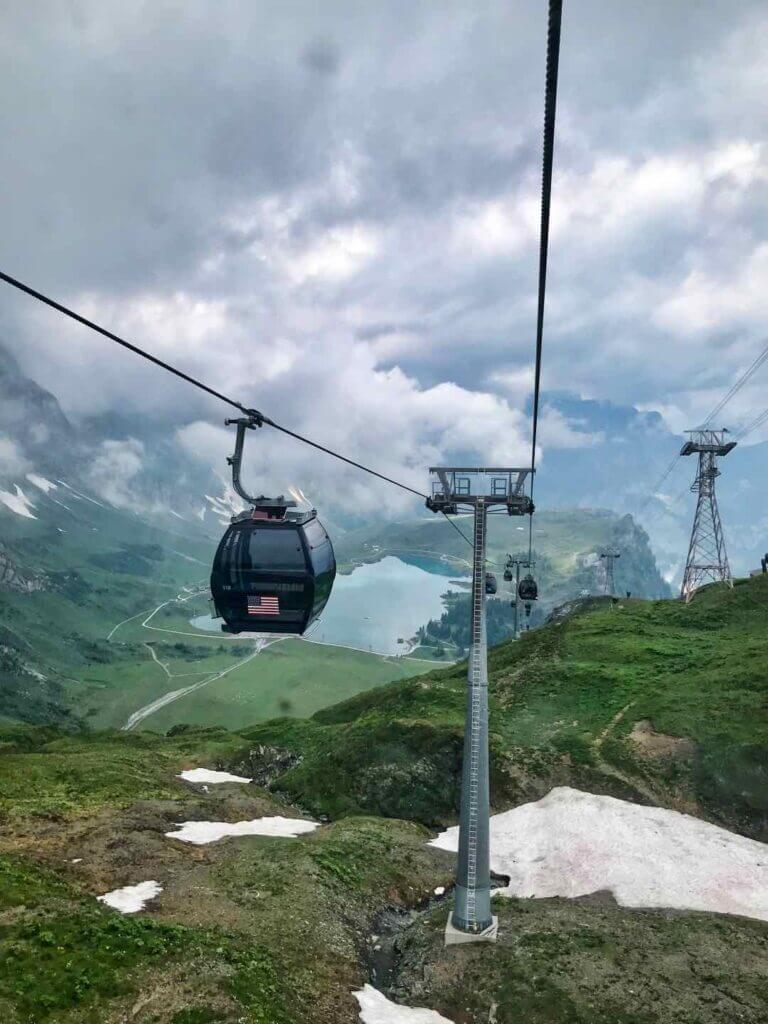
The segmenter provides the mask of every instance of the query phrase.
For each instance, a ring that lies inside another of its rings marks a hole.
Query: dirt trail
[[[122,731],[131,731],[142,721],[150,715],[185,696],[198,690],[220,679],[236,669],[241,667],[253,659],[264,649],[270,645],[270,641],[256,640],[255,648],[248,656],[229,667],[214,674],[203,680],[177,690],[171,691],[150,702],[130,715],[126,722],[122,727]]]
[[[626,774],[605,760],[602,753],[603,744],[626,714],[637,702],[631,701],[617,712],[598,736],[593,739],[591,745],[596,765],[600,771],[617,779],[646,798],[650,803],[656,805],[660,803],[659,796],[644,782]]]

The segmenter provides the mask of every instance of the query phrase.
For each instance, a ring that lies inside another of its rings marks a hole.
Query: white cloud
[[[88,466],[87,478],[89,483],[99,495],[117,507],[131,509],[135,511],[146,510],[145,504],[137,497],[133,483],[142,469],[145,454],[143,443],[133,438],[122,441],[110,440],[102,442]]]
[[[489,379],[490,383],[501,389],[515,402],[524,402],[533,391],[534,381],[534,366],[532,364],[510,371],[496,372],[490,375]]]
[[[678,334],[708,335],[714,332],[738,329],[749,331],[762,328],[768,318],[768,243],[763,243],[747,254],[740,264],[719,270],[696,267],[685,278],[682,283],[655,311],[654,318],[660,326]]]
[[[325,358],[325,379],[317,387],[313,402],[304,409],[301,422],[285,424],[354,459],[361,457],[367,465],[422,492],[427,490],[427,468],[455,451],[483,453],[491,462],[516,465],[527,463],[527,418],[494,393],[473,392],[447,382],[425,389],[399,369],[377,370],[370,349],[360,345]],[[266,426],[247,434],[242,473],[244,485],[254,493],[284,492],[295,485],[336,509],[403,511],[414,499],[324,454],[318,453]],[[225,458],[234,448],[234,432],[199,420],[181,429],[176,436],[184,449],[205,463],[226,472]]]
[[[354,224],[347,227],[342,227],[325,232],[307,248],[285,253],[282,257],[282,270],[294,283],[301,284],[309,279],[318,278],[332,281],[350,278],[372,260],[380,249],[379,231],[362,224]]]
[[[20,448],[16,442],[8,436],[0,434],[0,476],[5,477],[10,477],[17,476],[25,472],[28,466],[28,463]]]
[[[601,432],[596,433],[578,429],[579,423],[569,423],[560,411],[550,406],[545,405],[541,411],[541,421],[539,427],[539,434],[543,448],[551,447],[561,449],[592,447],[605,441],[605,435]]]

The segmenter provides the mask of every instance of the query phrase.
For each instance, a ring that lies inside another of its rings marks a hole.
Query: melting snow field
[[[360,1021],[364,1024],[454,1024],[449,1019],[432,1010],[421,1008],[411,1008],[396,1004],[392,1002],[370,985],[366,984],[362,990],[353,993],[358,1002],[360,1009]]]
[[[165,833],[166,836],[197,845],[202,845],[233,836],[259,835],[288,838],[292,838],[304,833],[308,833],[319,827],[319,823],[298,819],[290,819],[278,816],[234,823],[201,821],[194,821],[179,823],[179,830]]]
[[[98,897],[99,901],[125,914],[131,914],[143,910],[147,902],[162,893],[162,886],[154,880],[150,880],[131,886],[127,886]]]
[[[52,490],[55,490],[57,486],[56,484],[37,474],[33,473],[26,473],[26,479],[36,487],[47,494]]]
[[[204,768],[198,768],[182,771],[178,777],[186,781],[194,783],[223,784],[221,783],[250,783],[252,780],[248,778],[242,777],[222,771],[218,771]]]
[[[34,506],[18,485],[15,485],[15,492],[0,490],[0,502],[16,514],[26,518],[34,519],[38,518],[32,512]]]
[[[670,908],[717,912],[768,920],[768,846],[676,811],[638,805],[606,796],[599,796],[560,786],[539,800],[491,817],[491,868],[510,877],[510,885],[497,893],[517,897],[575,897],[610,889],[619,904],[630,907]],[[440,834],[430,845],[454,852],[458,846],[458,827],[453,827]]]

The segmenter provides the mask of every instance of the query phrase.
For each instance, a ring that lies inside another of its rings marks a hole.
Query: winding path
[[[131,731],[142,721],[150,715],[187,695],[196,691],[223,677],[252,660],[273,641],[266,641],[256,640],[255,649],[245,658],[231,666],[201,681],[180,689],[165,694],[144,706],[129,716],[121,731]]]
[[[197,682],[161,695],[132,713],[121,728],[122,731],[131,731],[142,721],[154,713],[176,701],[220,679],[249,662],[269,646],[286,639],[297,639],[320,646],[338,648],[375,656],[389,661],[406,660],[433,664],[437,667],[453,663],[420,658],[407,654],[403,656],[392,656],[379,654],[349,645],[328,643],[314,639],[310,636],[298,637],[286,636],[222,635],[216,637],[217,641],[250,643],[254,645],[248,656],[234,664]],[[142,628],[168,634],[204,639],[211,635],[204,632],[192,632],[151,625],[152,619],[165,607],[173,602],[185,603],[205,593],[208,589],[201,583],[183,588],[175,597],[165,601],[150,610],[141,611],[117,623],[105,637],[109,643],[121,627],[145,616],[140,624]],[[160,660],[150,644],[144,643],[153,660],[169,679],[200,675],[204,672],[172,673],[167,664]]]
[[[605,760],[602,753],[603,743],[629,710],[637,703],[634,699],[618,711],[599,735],[592,740],[591,745],[596,764],[600,771],[617,779],[646,798],[653,805],[658,805],[659,797],[641,780],[626,774]]]

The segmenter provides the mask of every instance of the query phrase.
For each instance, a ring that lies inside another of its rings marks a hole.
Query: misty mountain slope
[[[109,630],[120,621],[174,596],[181,587],[206,578],[213,545],[194,528],[174,519],[171,530],[161,530],[62,481],[54,481],[32,474],[39,484],[25,480],[17,510],[0,503],[0,569],[0,614],[4,637],[3,687],[0,691],[0,715],[31,721],[58,721],[70,713],[60,707],[67,703],[76,715],[84,709],[72,692],[85,666],[116,661],[119,655],[136,658],[135,652],[116,651],[105,643]]]
[[[534,608],[529,624],[540,625],[554,608],[581,596],[605,593],[605,563],[600,558],[601,552],[613,547],[622,554],[615,566],[615,593],[622,594],[629,590],[636,597],[655,598],[671,597],[670,586],[661,578],[645,532],[631,518],[600,509],[544,509],[534,517],[534,560],[540,598]],[[342,536],[336,548],[342,571],[390,555],[432,567],[445,574],[467,575],[471,562],[472,548],[443,516],[426,516],[419,519],[354,530]],[[527,558],[528,519],[499,515],[489,519],[487,546],[489,567],[497,576],[500,588],[498,600],[489,602],[489,642],[498,643],[512,632],[511,587],[501,580],[507,554]],[[462,593],[450,596],[443,618],[426,623],[426,637],[467,647],[469,640],[469,595]],[[471,536],[471,517],[451,517],[467,538]]]
[[[222,676],[221,684],[164,710],[147,725],[165,728],[186,720],[235,724],[260,718],[255,706],[267,718],[292,705],[301,715],[375,684],[424,670],[424,664],[391,661],[372,654],[297,644],[268,655],[252,668],[245,662],[256,650],[253,641],[200,632],[190,637],[189,618],[211,612],[206,595],[212,557],[227,515],[225,504],[201,521],[195,508],[180,506],[150,518],[114,505],[74,473],[65,476],[31,471],[12,475],[0,489],[0,614],[3,642],[0,652],[0,717],[31,722],[78,722],[113,727],[123,726],[133,713],[180,688]],[[142,627],[143,620],[161,605],[160,611],[150,630]]]
[[[689,607],[677,602],[621,601],[617,606],[595,599],[582,611],[491,649],[489,660],[492,801],[500,808],[540,797],[553,786],[565,784],[693,812],[759,839],[768,837],[768,719],[766,712],[768,673],[768,577],[739,582],[734,590],[715,586],[702,591]],[[465,664],[413,680],[395,683],[320,712],[309,720],[268,722],[246,733],[253,744],[265,744],[301,755],[302,761],[277,778],[274,785],[317,813],[374,813],[418,819],[432,825],[450,821],[457,815],[465,701]]]
[[[536,541],[534,574],[539,588],[539,599],[532,607],[530,618],[525,617],[523,604],[519,607],[520,625],[535,627],[545,622],[554,609],[589,595],[604,595],[607,587],[606,562],[600,557],[602,552],[613,549],[621,554],[614,566],[614,594],[623,596],[628,593],[635,597],[654,598],[671,596],[669,585],[661,578],[645,532],[628,515],[620,518],[604,511],[576,510],[558,510],[543,513],[535,532]],[[447,642],[466,650],[470,643],[470,594],[466,592],[448,598],[441,618],[427,623],[424,634],[428,642],[439,645]],[[500,643],[514,632],[514,583],[504,584],[496,567],[500,587],[498,596],[488,602],[488,641],[492,644]],[[516,550],[515,555],[527,558],[527,549]]]
[[[202,496],[195,507],[160,503],[156,493],[143,512],[111,502],[95,485],[114,485],[122,498],[118,464],[104,459],[104,440],[70,424],[54,396],[22,373],[9,351],[0,348],[0,711],[0,717],[33,722],[76,722],[88,707],[79,689],[83,671],[95,665],[142,660],[148,655],[139,646],[117,650],[107,645],[106,635],[117,622],[174,596],[181,587],[206,578],[220,525],[203,523],[198,514]],[[138,510],[145,504],[138,492],[134,497]],[[114,670],[114,685],[119,685],[120,673]]]
[[[0,344],[0,479],[37,467],[38,473],[70,471],[77,458],[81,439],[62,411],[56,398],[23,373],[11,352]]]

